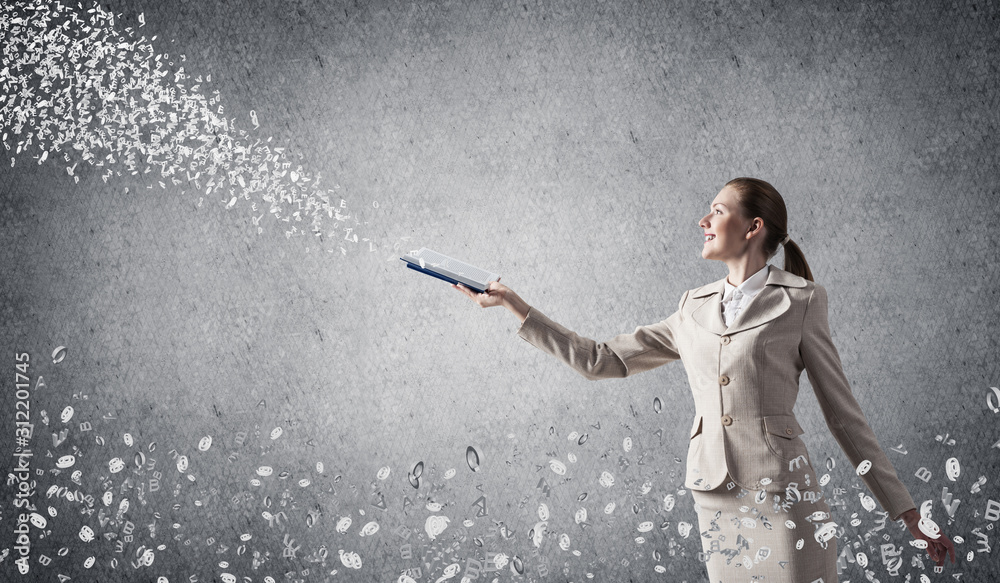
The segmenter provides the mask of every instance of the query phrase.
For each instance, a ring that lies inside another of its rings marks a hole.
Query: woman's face
[[[711,235],[715,237],[704,237],[702,257],[706,259],[720,260],[735,259],[747,252],[749,242],[746,236],[753,225],[752,221],[746,221],[737,214],[737,196],[735,190],[728,186],[722,189],[711,203],[709,213],[700,220],[698,224],[703,231],[703,235]]]

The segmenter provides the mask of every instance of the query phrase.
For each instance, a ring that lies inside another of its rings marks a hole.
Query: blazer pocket
[[[807,454],[804,442],[799,438],[804,432],[793,415],[773,415],[763,417],[765,437],[768,446],[775,455],[786,461],[790,461],[801,455]]]
[[[703,417],[699,415],[695,419],[691,430],[690,439],[692,439],[698,435],[702,433],[702,423]]]

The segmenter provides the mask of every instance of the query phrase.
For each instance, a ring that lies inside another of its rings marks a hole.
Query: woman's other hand
[[[522,323],[525,319],[530,308],[515,292],[505,285],[499,283],[499,279],[490,283],[485,293],[478,293],[460,284],[452,284],[451,287],[459,291],[474,301],[481,307],[485,308],[499,306],[504,306],[517,316]]]
[[[952,563],[956,562],[954,546],[952,542],[943,532],[939,532],[937,538],[931,538],[919,529],[920,515],[916,509],[910,509],[903,513],[901,517],[915,540],[921,540],[927,543],[927,552],[931,559],[935,561],[938,566],[943,566],[946,556],[950,556]]]

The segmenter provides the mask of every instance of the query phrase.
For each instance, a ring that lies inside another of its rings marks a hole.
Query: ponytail
[[[784,270],[804,278],[810,281],[814,281],[810,268],[799,246],[790,239],[784,246]]]

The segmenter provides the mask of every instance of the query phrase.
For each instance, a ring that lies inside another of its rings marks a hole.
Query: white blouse
[[[725,323],[728,327],[739,313],[765,285],[769,272],[769,264],[766,265],[737,286],[733,286],[726,278],[724,295],[721,304]]]

